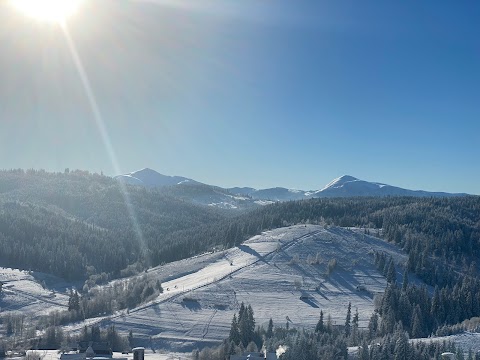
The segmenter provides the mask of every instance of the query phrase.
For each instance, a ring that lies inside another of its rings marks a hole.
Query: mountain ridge
[[[114,176],[115,179],[122,181],[128,184],[135,185],[142,185],[148,187],[159,187],[166,186],[177,185],[190,182],[199,184],[199,182],[185,177],[179,176],[174,176],[164,175],[152,169],[148,168],[144,168],[130,173]]]
[[[261,189],[257,189],[250,187],[239,187],[225,188],[214,185],[205,184],[195,180],[181,176],[170,176],[161,174],[149,168],[145,168],[131,173],[116,176],[115,178],[128,184],[157,188],[162,188],[168,186],[187,185],[201,185],[210,186],[216,189],[222,189],[235,196],[224,195],[229,198],[224,201],[238,201],[241,196],[244,202],[246,196],[253,201],[262,202],[269,202],[299,200],[314,198],[371,196],[375,197],[396,196],[431,197],[467,196],[469,194],[463,193],[454,193],[407,189],[378,182],[374,182],[362,180],[350,175],[343,175],[332,180],[322,188],[315,190],[305,190],[291,189],[283,187],[276,187]],[[237,204],[232,204],[231,208],[238,208]]]

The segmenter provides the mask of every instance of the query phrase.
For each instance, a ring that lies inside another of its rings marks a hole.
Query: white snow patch
[[[235,205],[227,202],[220,202],[216,203],[212,203],[208,204],[208,206],[221,208],[224,209],[235,209],[239,208]]]
[[[269,205],[275,203],[274,201],[268,200],[257,200],[255,201],[254,202],[254,203],[259,205],[264,206]]]

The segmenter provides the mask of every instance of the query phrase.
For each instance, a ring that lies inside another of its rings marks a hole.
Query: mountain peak
[[[326,185],[321,191],[322,191],[326,189],[338,187],[342,186],[346,183],[355,181],[359,181],[359,179],[349,175],[343,175],[337,178],[336,178]]]
[[[130,174],[133,176],[136,174],[159,174],[158,172],[150,168],[146,167],[136,171],[131,172]]]
[[[359,179],[349,175],[343,175],[336,179],[337,180],[343,182],[351,181],[355,181],[359,180]]]
[[[116,176],[117,179],[121,180],[133,185],[141,185],[149,187],[161,187],[166,186],[177,185],[183,183],[199,183],[195,181],[184,177],[178,176],[172,176],[164,175],[152,169],[148,168],[144,168],[127,174]]]

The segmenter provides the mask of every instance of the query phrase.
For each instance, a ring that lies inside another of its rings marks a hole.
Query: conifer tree
[[[398,338],[395,344],[394,356],[394,360],[408,360],[410,359],[409,354],[409,347],[408,340],[405,334],[405,333],[402,332]]]
[[[394,258],[390,258],[390,262],[389,263],[387,272],[386,277],[388,283],[393,284],[396,282],[396,272],[395,265],[393,259]]]
[[[423,330],[422,323],[421,310],[419,305],[417,304],[412,315],[412,321],[411,319],[412,329],[411,334],[413,338],[418,338],[422,337],[424,332]]]
[[[369,338],[371,339],[375,337],[377,333],[378,327],[378,316],[377,312],[374,312],[371,317],[368,325],[369,333]]]
[[[320,317],[318,322],[317,323],[315,330],[315,332],[320,332],[320,333],[324,332],[324,319],[323,321],[324,315],[322,309],[320,312]]]
[[[359,319],[358,308],[356,308],[355,314],[354,314],[352,322],[352,330],[351,343],[354,347],[355,346],[358,344],[358,335]]]
[[[253,309],[250,304],[247,307],[247,331],[246,336],[247,344],[252,341],[253,341],[255,332],[255,322]]]
[[[359,354],[359,360],[369,360],[370,358],[370,356],[367,342],[365,341],[363,341]]]
[[[233,342],[236,346],[237,345],[240,343],[240,336],[238,324],[236,314],[234,314],[232,321],[229,337],[229,342]]]
[[[78,292],[75,290],[70,290],[70,293],[68,303],[68,311],[79,311],[80,309],[80,300]]]
[[[345,336],[348,337],[350,336],[351,330],[351,303],[349,302],[348,306],[346,319],[345,322]]]
[[[267,329],[266,333],[266,337],[269,339],[270,338],[273,336],[273,322],[272,318],[270,318]]]
[[[408,269],[406,266],[405,269],[403,276],[402,283],[402,292],[406,292],[407,291],[408,283]]]

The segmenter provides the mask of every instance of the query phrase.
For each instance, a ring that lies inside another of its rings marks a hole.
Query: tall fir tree
[[[351,333],[351,302],[349,302],[347,312],[345,323],[344,331],[346,337],[349,337]]]
[[[324,322],[324,315],[322,309],[320,312],[320,317],[318,322],[317,323],[315,330],[315,332],[323,333],[325,329]]]
[[[375,311],[372,315],[369,322],[368,326],[369,334],[369,339],[373,339],[377,334],[378,328],[378,321],[379,321],[377,312]]]
[[[352,320],[351,339],[350,343],[351,343],[352,346],[357,346],[358,344],[358,337],[359,321],[359,317],[358,308],[356,308],[356,310]]]
[[[236,315],[235,313],[232,320],[231,327],[229,337],[229,342],[233,342],[235,345],[239,345],[240,341],[240,337],[239,328]]]
[[[395,265],[393,259],[394,258],[390,258],[390,262],[389,263],[387,272],[386,277],[388,283],[393,284],[396,282],[396,272]]]

